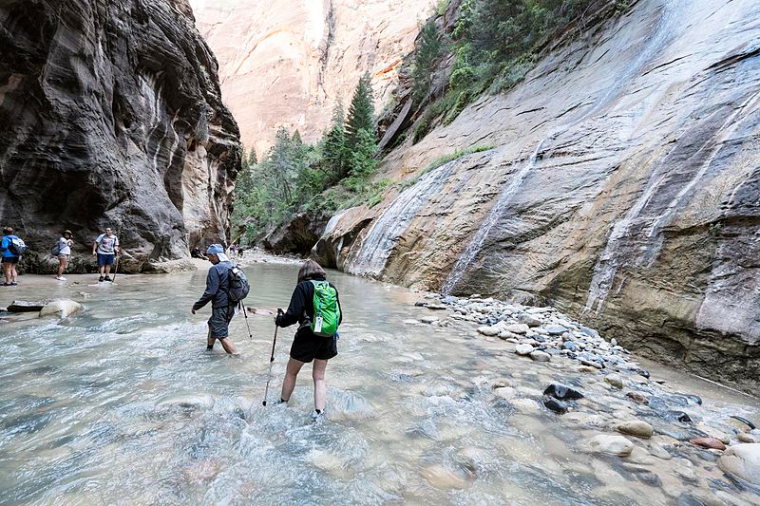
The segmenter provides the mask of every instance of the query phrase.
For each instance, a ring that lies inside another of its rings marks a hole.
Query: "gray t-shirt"
[[[107,255],[112,255],[115,253],[114,248],[119,246],[119,242],[117,236],[113,235],[109,237],[104,234],[100,234],[97,238],[95,242],[98,244],[97,253]]]
[[[65,237],[60,237],[58,241],[59,255],[71,255],[71,246],[74,242],[70,239],[66,239]]]

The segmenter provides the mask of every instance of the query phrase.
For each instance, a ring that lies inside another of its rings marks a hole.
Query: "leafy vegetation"
[[[371,181],[378,167],[378,150],[374,124],[374,110],[370,77],[366,74],[360,81],[352,98],[347,120],[340,104],[335,107],[331,126],[324,133],[320,141],[312,145],[304,143],[297,131],[292,134],[282,127],[276,133],[274,145],[259,163],[253,150],[244,157],[243,171],[238,175],[235,191],[235,204],[231,219],[237,234],[234,239],[246,244],[253,243],[300,211],[320,211],[328,213],[359,204],[375,205],[380,201],[382,194],[390,184],[389,180]]]
[[[413,139],[416,143],[425,136],[438,117],[446,124],[454,120],[471,101],[484,92],[497,93],[510,88],[521,81],[536,62],[538,48],[550,37],[577,20],[582,20],[592,7],[601,3],[596,0],[464,0],[459,8],[458,16],[451,34],[433,33],[434,21],[430,20],[424,26],[414,54],[413,81],[413,99],[421,104],[429,92],[432,70],[442,54],[454,54],[454,62],[445,94],[429,107],[415,127]],[[619,10],[627,8],[628,2],[617,0],[604,0]],[[443,12],[439,5],[438,12]]]

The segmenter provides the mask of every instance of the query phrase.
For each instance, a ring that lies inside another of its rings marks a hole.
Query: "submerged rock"
[[[723,471],[734,475],[756,485],[760,485],[760,443],[752,444],[741,444],[729,446],[722,456],[719,461],[719,466]]]

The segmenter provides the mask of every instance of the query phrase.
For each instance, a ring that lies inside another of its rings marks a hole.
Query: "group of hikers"
[[[17,266],[27,248],[25,242],[15,234],[13,227],[4,227],[3,232],[3,238],[0,244],[0,253],[2,257],[2,264],[5,281],[2,286],[14,286],[18,285],[17,279],[18,275]],[[119,239],[108,226],[92,243],[92,254],[97,261],[99,277],[98,282],[112,281],[110,275],[112,267],[117,260],[119,253]],[[69,264],[71,256],[71,248],[74,243],[71,230],[65,230],[51,249],[51,255],[57,258],[59,265],[54,279],[61,281],[66,281],[64,274]]]
[[[316,420],[323,418],[326,401],[326,391],[325,374],[328,361],[337,355],[338,328],[342,320],[342,311],[336,287],[327,281],[324,269],[314,260],[306,260],[298,272],[297,283],[286,311],[278,309],[275,319],[276,328],[299,324],[292,344],[279,402],[287,404],[293,392],[298,374],[304,365],[313,361],[314,409],[311,416]],[[242,306],[239,299],[247,294],[247,281],[244,274],[230,261],[220,244],[211,244],[205,253],[212,265],[207,275],[205,291],[191,309],[193,315],[211,301],[211,316],[208,321],[207,350],[212,351],[217,339],[228,354],[238,354],[229,334],[229,325],[235,313],[236,307]],[[239,293],[241,283],[245,285],[243,293]]]

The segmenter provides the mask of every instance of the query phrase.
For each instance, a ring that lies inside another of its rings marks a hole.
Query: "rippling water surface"
[[[220,350],[205,352],[207,309],[193,318],[188,310],[202,290],[206,272],[190,274],[121,277],[116,285],[91,286],[93,277],[80,277],[61,286],[43,280],[0,292],[2,305],[16,298],[69,297],[84,303],[85,312],[68,320],[33,320],[0,325],[0,504],[528,504],[679,504],[698,496],[728,494],[752,503],[758,496],[724,477],[710,457],[686,450],[658,454],[651,441],[635,441],[647,454],[643,466],[660,478],[646,480],[618,457],[597,457],[583,451],[582,441],[603,430],[549,413],[537,401],[549,381],[564,381],[601,396],[610,395],[599,380],[583,376],[562,363],[536,364],[505,351],[503,342],[478,336],[468,323],[442,327],[403,323],[430,312],[412,305],[419,296],[409,291],[335,273],[330,276],[340,289],[346,318],[339,344],[340,354],[328,365],[328,419],[314,425],[308,415],[312,408],[310,366],[303,370],[290,407],[262,406],[273,327],[271,317],[250,317],[254,340],[248,338],[242,314],[234,319],[231,331],[243,358],[229,358]],[[254,288],[248,306],[271,308],[287,306],[298,267],[262,263],[247,269]],[[665,369],[672,380],[701,394],[712,411],[699,415],[721,419],[732,413],[757,419],[758,409],[754,400],[734,395]],[[280,330],[270,402],[276,401],[293,331]],[[687,481],[673,470],[690,460],[698,479]],[[621,393],[619,404],[594,408],[613,416],[627,407]],[[511,385],[516,393],[511,399],[494,394],[494,386]]]

